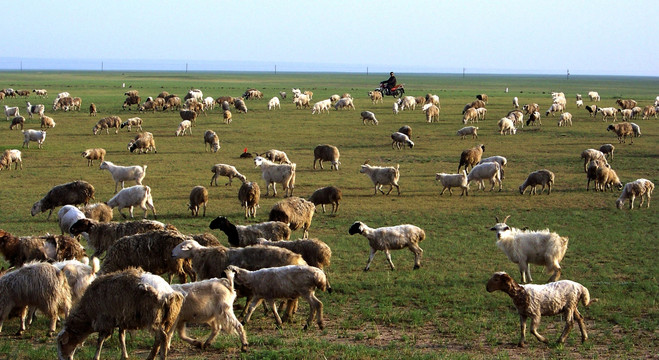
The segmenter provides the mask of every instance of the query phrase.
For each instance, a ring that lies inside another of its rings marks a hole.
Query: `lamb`
[[[88,167],[93,165],[93,161],[96,160],[100,160],[102,163],[106,154],[106,150],[102,148],[89,148],[91,149],[87,149],[81,153],[82,157],[87,159],[88,165]]]
[[[153,359],[159,350],[161,360],[166,358],[171,334],[183,303],[183,295],[175,291],[161,278],[137,269],[129,269],[124,271],[100,276],[89,286],[79,303],[65,320],[63,328],[57,337],[58,358],[72,360],[76,349],[92,332],[99,332],[95,360],[99,359],[103,343],[110,337],[115,327],[119,328],[119,339],[122,350],[122,359],[128,358],[125,342],[125,330],[148,328],[155,333],[154,344],[147,359]]]
[[[265,181],[267,190],[265,196],[269,195],[270,184],[272,185],[273,191],[273,196],[276,196],[276,183],[281,183],[285,192],[285,197],[292,196],[295,185],[295,180],[296,164],[276,164],[260,156],[254,157],[254,162],[257,167],[261,167],[262,172],[262,176]]]
[[[192,124],[196,124],[197,114],[198,116],[197,112],[190,110],[186,110],[184,109],[179,111],[179,114],[182,120],[190,122]]]
[[[326,145],[319,145],[314,148],[314,158],[313,169],[316,170],[316,161],[318,161],[321,169],[323,169],[323,161],[328,161],[332,163],[330,169],[332,170],[336,169],[337,171],[339,170],[340,160],[339,162],[340,154],[338,148],[332,145],[324,144]]]
[[[512,102],[513,107],[516,109],[520,108],[519,107],[519,102],[518,97],[513,97]]]
[[[103,170],[108,170],[111,174],[115,183],[115,190],[114,192],[116,195],[119,184],[124,188],[124,182],[134,180],[137,185],[142,185],[142,181],[146,175],[147,165],[139,166],[138,165],[132,166],[121,166],[115,165],[109,161],[103,161],[98,169]]]
[[[618,110],[612,107],[603,108],[599,107],[596,111],[602,114],[602,121],[606,121],[607,116],[608,117],[613,117],[613,121],[614,123],[617,119],[616,115],[617,115]]]
[[[580,301],[587,307],[599,299],[591,299],[588,289],[581,284],[568,280],[558,281],[543,285],[518,285],[514,279],[504,272],[496,272],[485,285],[488,292],[500,290],[508,294],[511,298],[520,315],[520,322],[521,334],[518,346],[524,348],[526,337],[526,319],[531,316],[531,332],[539,341],[547,343],[547,339],[538,333],[537,329],[542,315],[555,315],[560,314],[565,317],[566,324],[562,333],[558,340],[560,344],[564,343],[576,319],[580,329],[582,343],[586,341],[588,337],[583,316],[579,312],[577,306]]]
[[[364,271],[368,271],[377,250],[384,251],[392,271],[395,270],[391,257],[390,250],[397,250],[407,248],[415,255],[414,266],[415,270],[420,268],[420,262],[423,251],[418,244],[425,239],[425,231],[414,225],[407,224],[388,227],[382,227],[373,229],[358,220],[349,227],[349,234],[352,235],[359,233],[368,239],[370,247],[370,255]]]
[[[383,102],[383,98],[382,94],[379,90],[375,90],[373,91],[369,91],[368,94],[372,102],[372,104],[375,104],[379,102],[381,103]]]
[[[484,191],[484,180],[489,180],[492,185],[490,191],[493,191],[495,184],[498,183],[499,185],[499,192],[502,191],[501,168],[498,162],[488,162],[476,165],[475,165],[469,173],[467,179],[468,182],[474,181],[478,181],[479,183],[478,189]]]
[[[252,271],[264,268],[291,265],[307,265],[302,256],[287,249],[269,246],[250,246],[242,248],[227,248],[222,246],[208,247],[201,246],[199,243],[193,240],[186,240],[176,246],[171,252],[171,258],[187,259],[191,259],[193,268],[199,280],[209,279],[215,277],[221,277],[224,272],[229,265],[238,266]]]
[[[233,280],[236,275],[232,272],[227,272],[227,279],[210,279],[192,283],[171,285],[173,290],[182,293],[185,297],[177,321],[176,328],[181,339],[201,349],[207,348],[223,328],[225,332],[235,333],[241,338],[241,351],[246,351],[248,344],[246,334],[242,324],[238,320],[233,311],[233,306],[236,295],[233,284]],[[186,333],[186,323],[206,323],[212,328],[209,336],[204,342],[188,337]]]
[[[648,117],[652,116],[656,119],[657,117],[656,112],[657,112],[655,107],[650,105],[647,106],[642,109],[643,118],[644,120],[650,118]]]
[[[128,150],[133,153],[135,150],[139,150],[139,153],[146,152],[153,150],[155,154],[157,151],[155,141],[151,132],[146,132],[142,133],[138,133],[135,138],[135,139],[128,143]]]
[[[509,227],[506,223],[510,216],[509,214],[501,223],[497,217],[496,219],[497,223],[489,230],[496,231],[497,239],[496,245],[506,254],[510,261],[518,264],[523,284],[528,277],[529,282],[533,282],[528,263],[546,266],[547,272],[553,273],[548,282],[556,281],[560,278],[561,272],[560,262],[563,258],[567,249],[569,238],[560,236],[554,232],[550,233],[548,229],[539,231],[525,230],[521,230],[513,227]]]
[[[148,220],[121,222],[102,222],[88,218],[79,220],[72,225],[69,230],[72,235],[76,236],[83,233],[87,233],[87,243],[94,251],[92,257],[100,257],[113,244],[120,238],[137,234],[160,230],[163,230],[167,227],[161,222]]]
[[[113,217],[113,213],[112,209],[107,204],[103,203],[96,203],[94,204],[89,204],[82,207],[80,209],[84,214],[87,219],[92,219],[97,221],[106,223],[111,221]]]
[[[0,332],[4,323],[13,308],[19,308],[21,325],[17,335],[22,335],[26,329],[25,322],[28,307],[36,308],[48,316],[50,321],[48,336],[52,336],[55,332],[58,315],[67,316],[71,308],[71,298],[70,289],[64,274],[51,264],[35,262],[24,266],[14,271],[4,274],[0,279]]]
[[[238,172],[236,168],[233,166],[225,164],[215,164],[210,171],[214,173],[210,182],[210,187],[214,183],[217,187],[217,178],[220,176],[224,176],[228,177],[229,181],[225,186],[231,186],[233,177],[237,177],[243,183],[247,181],[245,176]]]
[[[464,150],[461,154],[460,162],[459,166],[457,170],[459,172],[461,167],[464,165],[466,171],[468,167],[474,167],[481,159],[483,153],[485,149],[484,144],[481,144],[476,147]]]
[[[228,110],[224,110],[223,115],[223,120],[227,125],[231,123],[232,121],[232,113]]]
[[[396,167],[386,167],[372,166],[367,164],[363,164],[360,169],[360,173],[363,173],[369,176],[374,185],[374,195],[376,195],[379,190],[383,194],[385,194],[381,186],[389,184],[390,188],[386,195],[389,195],[395,186],[399,196],[400,194],[400,188],[398,184],[400,176],[399,166],[397,163]]]
[[[589,99],[592,101],[600,101],[601,99],[600,95],[595,91],[589,91],[588,94]]]
[[[374,125],[378,125],[379,122],[378,121],[376,118],[374,113],[370,111],[365,111],[361,112],[361,118],[364,126],[365,125],[367,121]]]
[[[316,206],[321,205],[324,214],[325,212],[325,204],[332,204],[332,209],[331,214],[335,214],[338,210],[342,196],[342,191],[338,188],[334,186],[329,186],[322,188],[318,189],[312,193],[312,194],[307,200],[311,202]]]
[[[74,224],[81,219],[85,219],[84,213],[76,207],[72,205],[65,205],[59,210],[57,215],[60,229],[63,236],[66,233],[70,234],[70,227]]]
[[[285,152],[274,149],[271,149],[262,154],[261,156],[270,161],[273,162],[281,164],[292,164],[287,155]]]
[[[241,98],[235,98],[234,101],[234,106],[238,111],[239,112],[246,113],[248,110],[245,103],[244,102]],[[307,105],[308,107],[308,102]]]
[[[281,109],[279,98],[275,97],[274,97],[270,99],[268,103],[268,110],[271,110],[277,108]]]
[[[33,114],[37,114],[41,117],[45,116],[44,115],[45,108],[43,104],[41,104],[31,105],[29,101],[26,104],[28,114],[31,119],[33,116]]]
[[[11,171],[11,164],[15,162],[15,171],[20,166],[21,171],[23,169],[22,164],[22,155],[20,151],[16,149],[6,149],[0,156],[0,171],[5,168]]]
[[[509,118],[505,117],[506,118],[501,118],[497,123],[501,135],[507,134],[511,135],[516,134],[516,130],[514,123],[514,121]]]
[[[627,183],[624,187],[622,192],[620,196],[616,201],[616,207],[621,210],[626,200],[629,199],[630,201],[630,210],[633,209],[634,201],[637,196],[641,198],[640,208],[643,204],[646,197],[647,199],[647,207],[649,208],[650,204],[651,196],[654,189],[654,184],[650,181],[646,179],[638,179],[634,181]]]
[[[541,184],[542,188],[540,194],[544,191],[546,185],[548,187],[548,191],[547,195],[551,194],[551,188],[554,183],[555,176],[553,172],[543,169],[530,173],[527,178],[519,188],[520,194],[523,195],[527,187],[531,186],[530,195],[537,194],[536,186]]]
[[[31,210],[31,215],[34,216],[39,213],[50,210],[47,219],[49,219],[54,208],[59,206],[68,205],[87,204],[89,200],[94,199],[95,188],[90,183],[80,180],[59,185],[54,187],[40,200],[34,203]]]
[[[96,116],[97,114],[97,108],[95,104],[93,103],[91,103],[89,109],[90,118],[92,116]]]
[[[241,204],[241,206],[245,208],[245,218],[251,217],[255,219],[256,210],[259,206],[260,196],[260,188],[256,182],[249,182],[245,181],[241,186],[238,192],[238,198]]]
[[[224,232],[227,236],[227,240],[232,247],[244,247],[256,244],[258,238],[265,238],[273,241],[290,239],[291,230],[287,224],[277,221],[271,221],[249,225],[234,225],[225,216],[219,216],[209,224],[210,229],[218,229]]]
[[[60,261],[74,259],[82,259],[85,255],[84,249],[77,240],[67,236],[49,235],[17,237],[12,235],[4,230],[0,230],[0,251],[12,267],[19,267],[28,262],[33,261]]]
[[[639,137],[643,134],[641,134],[640,126],[635,123],[632,122],[628,123],[632,126],[633,134],[634,132],[634,137]]]
[[[117,134],[122,122],[120,117],[116,116],[108,116],[110,117],[103,118],[99,120],[92,130],[93,134],[97,135],[99,131],[106,130],[106,134],[109,134],[109,128],[115,128],[115,134]]]
[[[320,329],[324,329],[323,318],[323,304],[316,297],[314,293],[317,288],[325,292],[327,285],[327,280],[323,271],[315,267],[304,265],[293,265],[250,271],[232,265],[227,268],[229,272],[235,272],[235,284],[246,287],[252,296],[248,306],[244,321],[248,322],[255,308],[264,300],[271,306],[277,325],[282,326],[282,320],[279,315],[275,303],[275,299],[295,299],[301,296],[305,298],[310,307],[310,314],[304,327],[305,331],[315,318]],[[288,313],[293,311],[289,306]]]
[[[408,136],[402,133],[398,132],[395,132],[391,134],[392,144],[392,150],[396,145],[396,148],[400,150],[400,149],[405,147],[406,144],[409,148],[414,148],[414,142],[410,140]]]
[[[610,156],[611,160],[613,159],[613,155],[615,148],[612,144],[605,144],[600,147],[599,151],[605,155],[605,158]]]
[[[119,214],[124,218],[127,216],[120,211],[124,208],[128,207],[131,218],[133,218],[133,207],[139,205],[144,211],[144,217],[146,220],[147,214],[147,206],[151,209],[155,219],[157,216],[153,202],[151,188],[148,186],[140,185],[136,185],[131,187],[125,188],[120,191],[106,203],[112,208],[118,207]]]
[[[620,144],[621,143],[626,142],[626,137],[630,137],[630,145],[633,144],[633,140],[634,134],[633,128],[630,123],[624,122],[617,124],[612,124],[607,127],[607,131],[612,131],[616,133],[618,138]]]
[[[215,153],[221,148],[219,138],[215,132],[211,130],[207,130],[204,134],[204,149],[206,152],[206,144],[210,145],[209,146],[209,150]]]
[[[340,100],[336,102],[334,106],[335,110],[347,108],[350,109],[355,110],[355,107],[353,103],[353,99],[349,97],[344,97],[340,99]]]
[[[25,147],[29,148],[29,141],[33,141],[38,143],[38,148],[41,149],[46,137],[46,131],[29,129],[27,130],[22,130],[23,135],[24,139],[22,147],[25,148]]]
[[[290,197],[274,204],[269,214],[269,221],[278,221],[288,225],[291,231],[294,231],[301,228],[303,229],[303,238],[308,238],[308,232],[315,210],[315,204],[302,198],[296,197]]]
[[[526,122],[526,124],[527,126],[531,124],[535,126],[537,121],[539,125],[542,125],[541,120],[540,113],[536,111],[531,114],[530,115]]]
[[[188,209],[192,211],[192,216],[198,216],[200,206],[203,206],[203,217],[205,217],[207,202],[208,204],[208,192],[206,188],[202,186],[195,186],[192,190],[189,197]]]
[[[572,126],[572,114],[568,112],[565,112],[561,114],[559,119],[558,124],[559,127],[562,126]]]
[[[184,136],[186,132],[186,129],[190,136],[191,134],[192,136],[192,132],[191,126],[192,128],[192,122],[188,120],[185,120],[181,121],[176,131],[175,130],[175,135],[178,137],[180,135]]]
[[[138,127],[139,131],[143,131],[142,127],[143,121],[141,118],[137,117],[133,117],[128,119],[119,126],[122,128],[127,127],[128,131],[130,132],[132,127],[134,126]]]
[[[603,191],[610,187],[612,191],[614,186],[620,190],[622,190],[623,186],[618,177],[616,172],[610,167],[603,166],[597,168],[596,173],[596,179],[595,184],[596,190]]]
[[[456,174],[436,173],[436,180],[439,180],[444,187],[440,193],[442,196],[447,188],[452,196],[452,187],[459,187],[463,190],[460,196],[464,195],[468,195],[469,187],[469,183],[467,179],[467,175],[466,170],[463,169],[462,173]]]
[[[329,99],[328,99],[317,102],[312,108],[312,114],[321,113],[324,111],[328,113],[331,106],[331,100]]]
[[[96,278],[96,274],[100,268],[99,258],[93,258],[92,265],[88,265],[89,261],[86,257],[84,263],[77,260],[69,260],[57,262],[52,265],[64,273],[71,292],[71,299],[73,306],[79,302],[87,288]]]
[[[637,103],[635,100],[631,99],[627,99],[623,100],[621,99],[617,99],[616,102],[622,109],[631,109],[635,107],[636,107]]]
[[[440,110],[438,106],[432,105],[427,108],[424,111],[426,115],[426,120],[428,123],[439,120],[439,114]]]
[[[23,130],[25,121],[25,118],[22,116],[17,116],[12,119],[9,129],[12,130],[20,126],[20,129]]]
[[[40,126],[42,130],[46,129],[53,128],[57,125],[56,124],[53,118],[44,115],[44,116],[41,117],[41,122]]]
[[[154,230],[148,232],[122,237],[109,246],[104,260],[101,266],[100,273],[106,274],[126,269],[130,267],[139,267],[156,275],[169,274],[170,282],[173,275],[177,275],[180,283],[185,283],[186,275],[194,280],[194,275],[189,261],[172,257],[171,253],[176,246],[189,238],[175,230]]]
[[[601,151],[594,149],[585,149],[581,154],[581,158],[585,159],[584,160],[584,170],[586,173],[587,169],[587,164],[592,160],[599,160],[603,162],[603,164],[607,165],[609,163],[607,163],[605,154]]]
[[[10,107],[6,105],[5,106],[5,111],[6,119],[8,120],[11,118],[15,117],[20,116],[18,107]]]

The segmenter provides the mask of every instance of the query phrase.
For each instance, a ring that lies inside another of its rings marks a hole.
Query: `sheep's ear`
[[[363,165],[365,165],[369,164],[370,160],[371,159],[367,159],[367,161],[366,159]]]

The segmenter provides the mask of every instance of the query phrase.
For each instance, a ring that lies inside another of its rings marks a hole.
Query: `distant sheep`
[[[111,221],[113,217],[113,213],[112,209],[107,204],[103,203],[96,203],[94,204],[88,204],[84,206],[80,207],[80,209],[84,214],[87,219],[90,219],[105,223]]]
[[[509,118],[505,117],[507,118],[501,118],[497,123],[501,135],[507,134],[510,135],[516,134],[517,129],[515,128],[514,121]]]
[[[152,133],[148,132],[143,132],[136,135],[135,139],[128,143],[128,150],[131,152],[138,150],[140,154],[144,152],[148,152],[152,150],[157,154],[157,151],[154,138]]]
[[[271,110],[277,108],[281,109],[279,98],[275,97],[274,97],[270,99],[268,103],[268,110]]]
[[[595,91],[589,91],[588,94],[589,99],[592,101],[600,101],[601,99],[600,95]]]
[[[411,139],[412,135],[412,129],[410,126],[406,125],[405,125],[400,128],[399,128],[398,132],[402,133],[406,135]]]
[[[337,101],[334,106],[335,110],[347,108],[350,109],[355,110],[355,106],[354,106],[352,98],[344,97]]]
[[[395,147],[400,150],[400,149],[405,147],[406,145],[410,148],[414,148],[414,141],[410,140],[408,136],[402,133],[398,132],[395,132],[391,134],[392,144],[392,150]]]
[[[561,114],[558,122],[558,126],[572,126],[572,114],[568,112],[565,112]]]
[[[281,183],[285,193],[284,197],[292,196],[294,191],[295,183],[296,164],[276,164],[260,156],[254,157],[254,162],[257,167],[261,167],[262,176],[265,181],[267,190],[265,196],[269,195],[270,184],[272,185],[273,191],[273,196],[276,196],[276,183]]]
[[[584,171],[586,172],[587,168],[587,164],[592,160],[600,160],[605,164],[607,164],[606,158],[605,154],[601,151],[594,149],[585,149],[581,154],[581,158],[585,159],[584,160]]]
[[[184,136],[186,132],[187,131],[189,135],[192,135],[192,122],[188,120],[185,120],[181,121],[176,131],[175,130],[175,134],[178,138],[179,135]]]
[[[414,254],[414,270],[419,269],[423,250],[419,247],[419,243],[425,239],[425,234],[424,230],[414,225],[407,224],[388,227],[372,228],[357,220],[349,229],[349,234],[352,235],[359,233],[368,239],[370,248],[370,253],[368,261],[364,271],[368,271],[375,255],[378,250],[385,252],[391,270],[395,270],[391,257],[390,250],[397,250],[407,248]]]
[[[365,125],[367,121],[374,125],[378,125],[378,121],[376,118],[374,113],[370,111],[365,111],[361,112],[361,118],[364,126]]]
[[[657,116],[657,112],[655,107],[653,106],[647,105],[649,106],[644,107],[642,111],[643,119],[647,119],[651,116],[653,116],[656,120]]]
[[[516,109],[520,108],[519,107],[519,104],[518,97],[513,97],[512,102],[513,107]]]
[[[39,115],[39,117],[43,117],[44,115],[45,108],[43,104],[41,104],[31,105],[29,101],[26,104],[28,114],[30,118],[32,118],[34,113]]]
[[[620,143],[626,142],[626,138],[630,136],[630,144],[633,144],[634,131],[632,125],[626,122],[623,122],[618,124],[612,124],[607,127],[607,131],[613,131],[617,136]]]
[[[135,126],[140,130],[138,131],[143,131],[142,126],[143,122],[141,118],[137,117],[132,117],[134,118],[130,118],[121,124],[121,128],[127,127],[128,131],[130,132],[132,127]]]
[[[526,122],[526,125],[536,125],[536,121],[539,125],[542,125],[540,113],[537,111],[530,114],[529,117]]]
[[[530,104],[525,104],[522,108],[522,109],[525,113],[525,114],[529,115],[537,111],[539,111],[539,105],[536,103],[528,103]]]
[[[106,130],[106,134],[109,134],[109,128],[115,128],[115,134],[117,134],[122,122],[120,117],[116,116],[108,116],[110,117],[103,118],[99,120],[92,130],[93,134],[96,135],[100,132],[98,131]]]
[[[6,105],[5,106],[5,115],[7,120],[14,117],[20,116],[19,109],[18,107],[10,107]]]
[[[274,149],[272,149],[263,153],[261,156],[270,161],[275,163],[284,164],[290,164],[292,163],[285,152]]]
[[[494,187],[498,182],[499,186],[499,192],[502,191],[502,184],[501,167],[498,162],[488,162],[475,165],[469,173],[467,178],[467,182],[478,181],[479,185],[477,189],[485,191],[484,180],[489,180],[491,184],[491,188],[490,191],[493,191]]]
[[[605,144],[600,147],[599,151],[605,155],[605,157],[610,157],[612,161],[613,158],[613,155],[615,148],[612,144]]]
[[[219,138],[215,132],[211,130],[206,130],[204,134],[204,148],[206,152],[206,146],[208,143],[209,150],[215,153],[221,148]]]
[[[606,121],[607,117],[612,117],[614,123],[617,119],[617,114],[618,110],[612,107],[603,108],[599,107],[596,111],[602,114],[602,121]]]
[[[426,115],[426,120],[428,123],[439,120],[439,114],[440,110],[438,106],[434,105],[432,105],[427,108],[424,111]]]
[[[57,125],[56,124],[53,118],[44,115],[44,116],[41,117],[41,126],[40,126],[42,130],[46,129],[53,128]]]
[[[20,129],[23,130],[24,128],[25,118],[22,116],[17,116],[13,118],[9,127],[10,130],[12,130],[19,127],[20,125]]]
[[[624,99],[626,100],[621,99],[617,99],[616,102],[622,109],[631,109],[635,107],[636,107],[637,103],[635,100],[631,99]]]
[[[368,94],[373,104],[375,104],[379,102],[382,103],[383,101],[383,97],[381,92],[377,90],[373,90],[375,91],[369,91]]]
[[[121,166],[115,165],[109,161],[103,161],[100,165],[99,169],[102,170],[104,169],[109,171],[111,174],[115,183],[115,189],[114,193],[117,193],[117,189],[120,183],[123,190],[125,181],[135,181],[136,185],[141,185],[144,178],[146,174],[147,165],[139,166],[140,165],[130,166]]]
[[[325,112],[329,113],[329,112],[331,105],[331,100],[329,99],[328,99],[317,102],[312,108],[312,114],[320,113]]]

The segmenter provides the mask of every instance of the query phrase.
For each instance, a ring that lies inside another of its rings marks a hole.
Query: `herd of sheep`
[[[315,321],[320,329],[324,327],[323,304],[313,293],[332,290],[324,270],[329,266],[332,252],[327,244],[308,235],[317,205],[332,205],[332,215],[338,211],[343,191],[334,185],[316,190],[308,199],[294,196],[297,167],[283,151],[272,149],[253,158],[254,165],[260,168],[267,195],[277,196],[276,184],[281,184],[286,198],[276,203],[269,212],[269,221],[250,225],[236,225],[220,215],[208,227],[224,232],[231,247],[225,248],[212,234],[182,234],[172,225],[146,220],[148,208],[157,217],[151,187],[141,184],[146,176],[147,165],[120,166],[104,159],[108,153],[102,148],[89,148],[81,153],[90,167],[98,159],[101,170],[108,170],[115,185],[115,195],[105,203],[90,204],[96,189],[83,179],[55,186],[31,207],[32,216],[48,211],[48,219],[57,207],[61,235],[16,237],[0,229],[0,250],[13,268],[0,276],[0,323],[15,315],[21,319],[21,332],[26,330],[26,321],[37,309],[50,318],[49,334],[55,333],[58,316],[64,321],[56,343],[59,358],[70,359],[89,334],[98,332],[97,359],[104,341],[118,328],[122,355],[126,359],[125,330],[152,329],[155,341],[148,358],[166,357],[175,329],[183,340],[202,349],[209,346],[221,330],[238,335],[243,352],[248,347],[245,326],[258,304],[265,302],[271,310],[279,327],[295,313],[298,297],[310,303],[305,329]],[[500,290],[510,295],[520,315],[521,337],[518,344],[524,347],[527,316],[532,318],[531,332],[539,341],[548,341],[536,331],[541,315],[563,314],[566,324],[558,342],[564,342],[575,319],[580,327],[583,342],[588,338],[583,318],[576,307],[580,301],[586,306],[594,302],[585,286],[561,278],[560,263],[568,250],[568,238],[547,230],[522,230],[506,225],[507,217],[490,228],[496,232],[497,246],[519,269],[522,283],[532,282],[529,264],[545,266],[552,275],[547,285],[519,284],[505,272],[494,273],[486,285],[487,292]],[[245,101],[263,99],[263,92],[252,88],[239,97],[204,98],[201,90],[192,89],[182,99],[165,91],[142,102],[137,90],[128,91],[122,107],[129,110],[135,104],[138,112],[178,110],[181,121],[174,135],[192,134],[198,115],[220,107],[225,124],[232,122],[231,105],[239,114],[248,112]],[[485,143],[462,151],[456,173],[436,173],[436,178],[443,187],[440,195],[456,186],[468,197],[470,184],[476,181],[479,190],[485,190],[485,179],[501,191],[507,159],[499,155],[484,158]],[[597,191],[623,190],[615,205],[619,208],[638,197],[649,206],[654,183],[644,178],[623,185],[606,159],[613,158],[614,146],[606,143],[599,149],[585,149],[581,155],[589,187],[591,179]],[[423,251],[419,245],[427,236],[422,228],[409,224],[372,228],[357,220],[347,233],[363,235],[369,242],[370,254],[364,271],[368,271],[377,251],[384,251],[391,270],[395,270],[390,251],[408,248],[414,255],[414,269],[420,268]],[[616,114],[621,113],[624,122],[608,125],[622,143],[641,135],[639,126],[628,121],[642,114],[644,119],[656,115],[659,97],[654,105],[641,109],[634,100],[617,99],[618,109],[586,106],[591,115],[617,121]],[[259,183],[251,182],[232,165],[219,163],[212,166],[210,186],[217,185],[217,177],[228,177],[227,187],[235,177],[241,182],[237,197],[247,217],[255,217],[261,195]],[[116,115],[100,119],[92,129],[92,134],[136,128],[140,132],[126,147],[131,151],[157,153],[153,134],[143,131],[144,120],[136,116],[123,121]],[[356,108],[351,94],[335,95],[312,104],[313,92],[292,88],[293,102],[298,109],[311,109],[311,115]],[[542,126],[539,104],[524,104],[521,111],[517,97],[512,98],[513,109],[497,122],[500,135],[518,135],[517,128],[526,125]],[[364,163],[359,170],[373,182],[374,192],[389,195],[394,187],[400,196],[400,166],[374,166]],[[427,122],[437,121],[441,107],[438,95],[428,94],[424,97],[405,96],[393,103],[393,115],[421,106]],[[44,115],[45,105],[27,103],[27,113],[41,116],[42,130],[23,130],[25,148],[33,140],[43,147],[47,129],[56,126],[52,118]],[[518,192],[536,194],[538,185],[551,194],[556,174],[545,168],[529,173]],[[462,125],[486,120],[489,96],[481,94],[464,106]],[[329,161],[331,170],[339,171],[340,155],[338,147],[326,144],[314,148],[313,170]],[[190,193],[188,207],[193,216],[205,216],[209,195],[205,186],[195,186]],[[565,111],[567,102],[564,93],[555,92],[545,118],[560,112],[558,126],[572,126],[572,115]],[[412,129],[406,125],[391,135],[393,149],[414,148]],[[53,103],[53,110],[79,111],[83,100],[60,92]],[[11,148],[0,155],[0,169],[23,168],[20,150]],[[208,323],[212,331],[204,342],[186,335],[186,323]],[[11,129],[25,125],[17,107],[4,107]],[[221,148],[218,134],[208,129],[202,137],[213,153]],[[232,311],[236,297],[248,297],[241,323]],[[114,208],[129,209],[131,221],[112,222]],[[267,101],[268,111],[279,110],[286,95],[285,91]],[[457,130],[457,136],[478,138],[478,126],[467,126]],[[361,111],[362,124],[379,124],[373,111]],[[84,239],[93,252],[91,264],[79,242],[65,234]],[[367,93],[373,105],[384,99],[379,90]],[[144,220],[133,221],[133,207],[144,209]],[[22,94],[9,88],[1,91],[0,99]],[[303,239],[290,240],[291,231],[303,230]],[[587,95],[593,103],[602,100],[595,91]],[[276,300],[282,299],[283,318],[278,315]],[[89,116],[97,116],[96,105],[90,104]],[[576,94],[576,107],[584,106],[581,95]],[[34,89],[35,95],[47,97],[47,91]],[[114,306],[104,306],[96,300],[101,297]],[[173,275],[177,275],[179,284],[170,285]],[[126,181],[135,182],[135,186],[124,187]],[[169,274],[169,283],[159,275]]]

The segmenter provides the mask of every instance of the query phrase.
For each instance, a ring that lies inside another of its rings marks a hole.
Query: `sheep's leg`
[[[537,329],[540,322],[540,317],[539,315],[537,316],[533,316],[531,320],[531,333],[540,341],[546,343],[548,342],[548,340],[537,332]]]
[[[440,196],[443,195],[444,191],[445,192],[447,188],[445,185],[440,193]],[[450,188],[449,189],[449,194],[450,192],[452,196],[452,194]]]
[[[520,259],[519,266],[518,264],[522,280],[522,283],[526,283],[526,276],[528,265],[525,260],[525,259],[521,260]]]
[[[635,195],[633,193],[630,198],[630,210],[633,209],[633,204],[635,199]]]
[[[135,207],[131,206],[129,208],[129,213],[132,220],[134,218],[133,209]]]
[[[201,216],[205,217],[206,211],[206,203],[204,203],[203,206],[203,215]],[[197,213],[198,215],[198,210]]]
[[[250,319],[252,314],[255,309],[262,301],[262,299],[253,297],[246,308],[246,312],[245,316],[243,320],[243,324],[246,324]]]
[[[19,329],[16,334],[17,336],[21,336],[25,331],[26,329],[25,320],[27,316],[28,307],[26,306],[25,306],[20,309],[19,313],[19,317],[21,321],[21,325]],[[7,312],[3,318],[5,318],[8,316],[10,309],[11,311],[11,306],[7,306],[8,311]],[[0,324],[0,331],[1,329],[1,322]]]
[[[206,348],[210,345],[220,332],[221,328],[220,323],[219,325],[217,321],[212,321],[210,324],[211,328],[211,332],[209,336],[203,344],[199,344],[202,349]]]
[[[321,204],[321,207],[323,211],[324,214],[325,212],[325,204]]]
[[[549,183],[547,184],[548,190],[547,196],[548,195],[551,193],[551,187],[552,187],[551,183]]]
[[[417,245],[419,244],[410,244],[408,247],[411,252],[415,255],[414,263],[414,267],[413,269],[415,270],[420,268],[420,261],[422,256],[423,250]]]
[[[520,347],[525,347],[525,343],[526,337],[525,332],[526,334],[526,323],[527,317],[524,315],[520,315],[520,333],[521,331],[520,339],[518,345]]]
[[[392,271],[395,270],[394,264],[393,263],[391,257],[390,251],[387,249],[384,250],[384,251],[388,262],[390,266]]]
[[[101,332],[99,332],[98,336],[96,354],[95,352],[94,360],[99,360],[102,348],[104,341],[108,339],[112,334],[112,330],[108,332],[107,331]],[[122,337],[122,333],[120,329],[120,343],[123,344],[122,352],[122,356],[123,360],[128,358],[127,353],[125,349],[125,333],[123,333],[123,338]],[[123,339],[123,343],[121,340]]]
[[[586,341],[588,338],[587,330],[586,329],[583,316],[580,314],[577,308],[575,308],[574,316],[579,326],[581,333],[581,337],[582,343]]]
[[[272,183],[273,193],[273,197],[276,197],[277,194],[276,189],[276,182],[274,182]]]
[[[378,250],[371,248],[369,258],[366,266],[364,269],[364,271],[368,271],[373,260],[376,252]]]
[[[553,274],[547,282],[551,282],[558,281],[560,277],[561,273],[561,268],[557,260],[550,260],[546,263],[549,263],[553,265]]]
[[[573,313],[570,308],[570,310],[565,311],[565,321],[566,323],[564,329],[562,333],[557,341],[560,344],[564,343],[567,337],[573,326],[574,322],[574,318]]]
[[[339,203],[338,201],[332,204],[332,214],[334,214],[338,211],[339,207]],[[648,201],[648,208],[649,206],[649,199]]]
[[[213,182],[215,182],[215,186],[217,186],[217,174],[214,174],[211,179],[210,181],[210,185],[208,186],[213,186]]]
[[[277,309],[277,305],[274,299],[269,299],[265,302],[267,302],[267,304],[271,306],[273,314],[275,318],[276,323],[278,328],[282,328],[283,327],[283,323],[282,320],[279,315]]]

